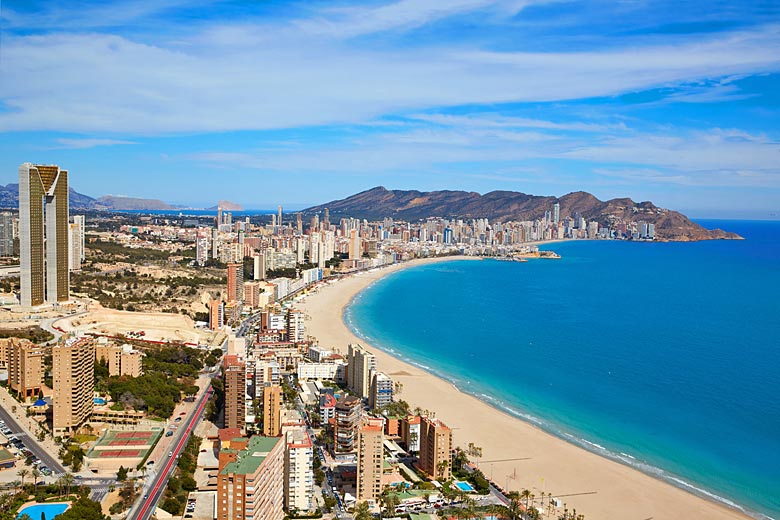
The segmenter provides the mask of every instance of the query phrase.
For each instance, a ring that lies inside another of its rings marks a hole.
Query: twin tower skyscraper
[[[34,165],[30,163],[24,163],[19,168],[19,224],[21,287],[20,305],[30,307],[61,302],[69,300],[69,204],[68,171],[53,165]]]

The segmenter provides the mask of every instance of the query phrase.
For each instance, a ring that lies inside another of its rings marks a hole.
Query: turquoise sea
[[[780,222],[752,221],[699,221],[707,227],[718,227],[739,233],[747,240],[686,243],[636,243],[616,241],[574,241],[544,247],[562,254],[561,260],[535,260],[524,263],[493,261],[458,261],[409,268],[382,279],[356,297],[344,314],[348,325],[370,342],[452,381],[461,389],[583,447],[628,464],[701,495],[743,508],[758,518],[780,518]]]

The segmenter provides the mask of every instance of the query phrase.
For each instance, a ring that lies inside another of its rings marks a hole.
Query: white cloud
[[[14,79],[0,84],[0,97],[7,109],[0,113],[0,131],[41,130],[151,134],[285,128],[312,125],[365,122],[387,115],[456,105],[565,100],[617,94],[705,78],[780,70],[780,31],[777,25],[743,33],[722,34],[709,40],[676,45],[615,49],[602,52],[545,53],[484,51],[455,44],[387,50],[351,44],[335,37],[323,39],[304,32],[248,22],[240,25],[212,28],[172,43],[151,43],[105,34],[64,34],[4,36],[1,76]],[[361,30],[404,27],[413,19],[423,23],[444,15],[430,2],[398,2],[389,13],[371,15]],[[492,2],[463,1],[454,6],[463,10]],[[544,124],[526,121],[528,127],[545,128]],[[42,72],[57,81],[40,81]]]
[[[126,140],[107,139],[95,138],[59,138],[55,140],[59,145],[54,148],[81,149],[85,149],[100,146],[129,145],[138,144],[137,142]]]

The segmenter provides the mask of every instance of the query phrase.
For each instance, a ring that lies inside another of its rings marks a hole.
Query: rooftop
[[[282,437],[274,437],[254,436],[250,438],[247,448],[239,453],[235,462],[228,463],[221,473],[226,475],[231,473],[247,475],[255,473],[268,455],[278,443],[282,441]]]

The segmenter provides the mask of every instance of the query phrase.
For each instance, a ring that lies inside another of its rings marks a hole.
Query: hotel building
[[[234,301],[243,303],[244,299],[244,288],[243,263],[229,263],[227,267],[227,301],[229,302]]]
[[[316,508],[314,503],[313,450],[313,444],[309,435],[302,427],[296,427],[286,431],[285,435],[287,446],[285,457],[285,506],[288,512],[299,511],[310,511]]]
[[[278,385],[271,385],[263,388],[263,433],[265,436],[274,437],[281,435],[281,415],[283,403],[283,396],[282,387]]]
[[[421,419],[420,430],[420,449],[419,462],[420,468],[434,479],[441,481],[448,480],[451,476],[451,465],[452,431],[441,420],[425,417]]]
[[[347,379],[348,387],[361,398],[368,398],[369,394],[372,376],[377,367],[376,357],[358,344],[350,344],[348,348],[348,358]]]
[[[246,413],[246,370],[245,363],[239,360],[239,357],[235,355],[225,355],[223,362],[223,372],[225,387],[224,428],[236,428],[244,431],[245,427]]]
[[[69,337],[64,342],[52,347],[53,363],[53,424],[54,434],[60,436],[72,434],[91,416],[93,408],[94,376],[95,346],[92,339],[87,338]]]
[[[237,451],[228,449],[220,452],[220,472],[218,477],[216,513],[217,520],[284,520],[284,477],[285,441],[280,437],[253,436],[248,442],[247,448]],[[223,467],[223,459],[227,462]]]
[[[370,409],[380,410],[391,403],[393,398],[393,380],[385,374],[380,372],[377,372],[373,374],[371,385],[369,400]]]
[[[362,401],[358,398],[354,396],[344,396],[337,401],[335,410],[334,447],[335,452],[340,453],[354,453],[356,449],[357,432],[362,410]]]
[[[29,307],[66,301],[69,299],[68,186],[68,172],[54,165],[47,166],[24,163],[19,168],[19,211],[20,267],[21,305]]]
[[[384,430],[383,418],[365,418],[360,423],[357,436],[357,473],[356,496],[357,501],[378,500],[381,494],[383,468]]]
[[[10,389],[23,399],[35,398],[41,390],[43,385],[44,367],[43,363],[44,353],[44,348],[25,339],[9,338],[7,342],[7,355],[8,381]]]

